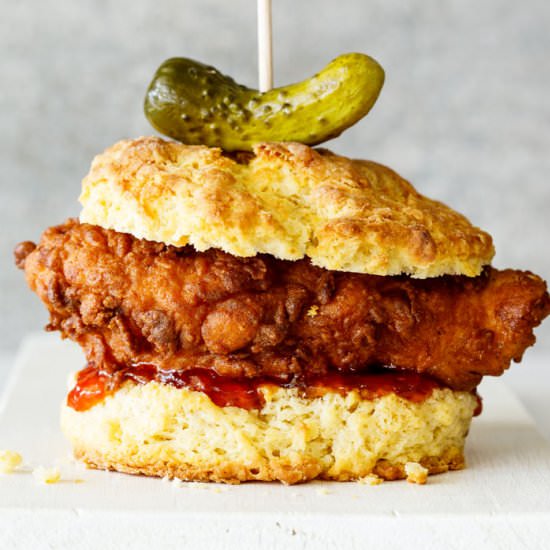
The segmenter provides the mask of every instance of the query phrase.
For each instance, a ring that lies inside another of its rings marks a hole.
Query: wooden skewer
[[[259,89],[262,93],[270,90],[273,86],[272,48],[272,32],[271,9],[271,0],[257,0],[258,26],[258,57],[259,79]]]

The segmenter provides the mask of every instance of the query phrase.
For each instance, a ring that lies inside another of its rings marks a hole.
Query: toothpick
[[[258,26],[258,57],[259,79],[259,89],[262,93],[270,90],[273,86],[272,49],[272,33],[271,10],[271,0],[257,0]]]

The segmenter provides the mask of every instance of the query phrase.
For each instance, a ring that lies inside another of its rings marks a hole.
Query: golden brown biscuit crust
[[[390,169],[374,162],[350,159],[297,143],[263,143],[256,146],[253,154],[224,154],[220,149],[203,146],[189,146],[152,137],[118,142],[94,159],[90,172],[83,182],[81,221],[132,234],[137,237],[179,246],[191,244],[199,251],[214,247],[244,258],[265,252],[278,258],[293,260],[309,256],[314,264],[328,269],[385,275],[404,273],[421,278],[450,274],[478,275],[494,254],[491,236],[468,223],[466,218],[443,204],[420,195],[410,184]]]
[[[209,466],[191,466],[165,462],[153,464],[136,460],[130,460],[126,463],[114,461],[96,451],[83,448],[75,448],[73,452],[75,457],[85,463],[89,468],[114,471],[128,474],[175,479],[186,481],[237,484],[248,481],[279,481],[288,485],[307,482],[316,479],[328,481],[356,481],[362,478],[345,474],[330,475],[323,471],[320,463],[312,459],[305,458],[299,461],[291,462],[287,460],[275,459],[267,466],[251,468],[239,463]],[[451,447],[438,456],[423,456],[418,463],[428,470],[429,475],[433,475],[466,468],[463,451],[455,447]],[[379,459],[373,469],[371,474],[383,480],[390,481],[406,479],[405,464]]]

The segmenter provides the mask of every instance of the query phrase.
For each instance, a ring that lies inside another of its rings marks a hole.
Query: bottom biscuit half
[[[405,463],[418,462],[432,474],[464,468],[464,443],[477,402],[474,394],[437,388],[421,402],[412,402],[393,393],[372,399],[362,399],[357,390],[345,393],[329,392],[314,398],[303,397],[296,388],[284,388],[268,385],[261,388],[264,404],[260,410],[248,410],[232,406],[218,407],[204,393],[153,382],[142,384],[126,382],[118,391],[84,412],[78,412],[66,405],[62,409],[62,429],[72,444],[75,456],[92,467],[134,474],[175,478],[184,480],[235,483],[246,481],[277,481],[292,484],[315,479],[351,481],[373,474],[387,480],[406,478]]]

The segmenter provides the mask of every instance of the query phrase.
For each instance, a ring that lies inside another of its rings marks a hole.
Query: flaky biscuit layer
[[[422,402],[416,404],[392,393],[372,400],[362,399],[356,390],[344,394],[329,392],[320,397],[306,398],[299,395],[298,390],[266,386],[262,387],[265,404],[261,410],[217,406],[203,393],[152,382],[142,385],[128,382],[113,395],[86,411],[78,412],[64,405],[62,411],[62,428],[72,444],[76,456],[93,467],[164,477],[233,483],[251,480],[280,481],[290,484],[307,481],[315,478],[344,481],[360,479],[373,473],[384,479],[406,478],[405,464],[413,462],[421,464],[433,473],[462,468],[464,442],[477,401],[473,394],[438,388]]]
[[[152,137],[118,142],[94,159],[89,175],[83,180],[81,221],[132,234],[136,237],[178,246],[190,244],[200,251],[215,247],[237,256],[252,256],[258,253],[267,253],[281,259],[294,260],[308,256],[314,264],[329,269],[383,275],[405,273],[421,278],[448,274],[479,275],[483,265],[490,263],[494,253],[491,236],[470,224],[466,218],[441,203],[422,196],[407,182],[389,168],[370,161],[353,160],[297,143],[266,143],[257,145],[253,154],[224,154],[220,149],[203,146],[189,146]]]

